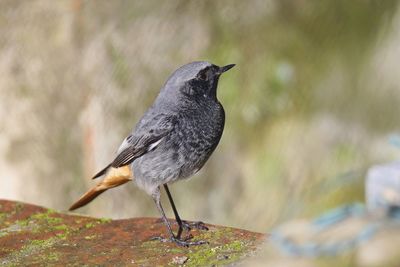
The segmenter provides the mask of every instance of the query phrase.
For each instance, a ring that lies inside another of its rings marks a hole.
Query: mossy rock
[[[164,243],[156,240],[152,241],[151,238],[159,235],[168,236],[161,220],[153,218],[139,218],[120,220],[99,219],[63,213],[24,203],[0,200],[0,266],[30,265],[84,265],[88,266],[109,265],[114,266],[127,265],[150,266],[172,266],[176,265],[187,266],[220,266],[237,263],[255,254],[258,246],[264,242],[265,235],[238,229],[220,226],[208,225],[210,231],[200,231],[194,230],[189,233],[194,236],[193,240],[207,240],[209,244],[184,248],[168,242]]]

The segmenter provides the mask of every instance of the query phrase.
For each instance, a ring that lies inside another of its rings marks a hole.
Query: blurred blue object
[[[353,203],[355,204],[350,204],[341,206],[323,214],[312,222],[313,225],[318,231],[323,230],[346,219],[350,217],[358,216],[362,216],[365,215],[365,208],[363,204],[359,203]]]
[[[368,170],[366,182],[366,196],[367,206],[369,211],[374,213],[383,214],[393,217],[397,217],[398,211],[399,206],[400,208],[400,162],[393,162],[389,163],[380,165],[376,165],[372,167]]]
[[[344,205],[328,211],[324,213],[320,216],[308,223],[280,226],[273,231],[269,239],[280,251],[287,255],[296,256],[314,257],[321,256],[334,256],[357,247],[361,244],[368,241],[372,237],[380,230],[394,224],[400,226],[400,162],[393,162],[384,164],[372,166],[368,171],[365,183],[366,193],[366,206],[360,203],[355,203]],[[356,229],[347,235],[338,235],[344,228],[348,227],[349,223],[354,225],[348,229]]]
[[[285,233],[279,227],[271,233],[269,239],[282,253],[292,256],[303,256],[307,257],[328,256],[335,256],[346,251],[353,249],[372,238],[381,225],[379,222],[368,222],[358,232],[351,237],[328,242],[315,241],[311,238],[302,243],[296,242],[296,238]],[[364,217],[368,214],[363,204],[358,203],[341,206],[325,213],[316,219],[309,225],[313,233],[317,234],[339,225],[346,220],[356,217]]]
[[[389,143],[394,146],[398,148],[400,148],[400,135],[396,134],[392,134],[394,135],[389,136]]]

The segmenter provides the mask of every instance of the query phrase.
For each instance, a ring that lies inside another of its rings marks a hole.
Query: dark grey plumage
[[[190,245],[201,244],[204,242],[188,242],[180,238],[182,228],[189,227],[179,217],[169,191],[167,185],[178,180],[188,178],[198,171],[205,163],[215,149],[219,142],[224,128],[225,117],[224,110],[216,95],[217,87],[220,75],[234,66],[233,64],[221,67],[205,62],[200,61],[190,63],[177,69],[169,78],[153,104],[142,117],[132,132],[123,142],[118,150],[115,160],[93,177],[95,178],[105,174],[110,167],[118,168],[129,164],[132,168],[136,184],[152,196],[167,226],[173,241],[181,245]],[[180,228],[177,235],[173,234],[160,202],[160,186],[164,186],[169,198]]]
[[[139,122],[133,133],[133,141],[149,135],[149,132],[153,129],[152,135],[156,134],[162,137],[156,147],[133,162],[133,169],[137,184],[152,195],[158,186],[191,176],[203,166],[217,145],[221,137],[224,126],[225,117],[223,108],[216,97],[217,76],[210,86],[210,81],[193,79],[200,70],[208,66],[216,73],[218,68],[204,62],[195,62],[178,69],[168,81],[156,100],[154,104]],[[181,74],[188,75],[186,79]]]

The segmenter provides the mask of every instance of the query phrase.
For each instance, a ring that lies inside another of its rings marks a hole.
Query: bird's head
[[[172,97],[177,98],[195,99],[208,98],[216,99],[216,91],[220,75],[235,66],[235,64],[230,64],[222,67],[203,61],[199,61],[195,62],[189,63],[177,69],[168,79],[162,91],[168,98]]]

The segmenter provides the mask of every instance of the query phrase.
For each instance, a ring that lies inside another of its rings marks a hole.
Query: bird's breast
[[[184,174],[191,174],[193,171],[201,168],[215,149],[219,142],[224,128],[224,113],[222,107],[219,103],[212,106],[208,106],[206,110],[190,110],[181,114],[176,131],[176,136],[174,140],[175,157],[181,162],[183,162],[182,167]]]
[[[207,110],[191,109],[187,109],[177,114],[177,122],[173,130],[167,135],[162,140],[155,149],[150,151],[133,162],[135,177],[138,183],[143,183],[143,187],[150,185],[167,183],[192,176],[196,172],[203,166],[217,146],[221,137],[224,126],[224,115],[222,106],[218,105],[209,107]]]

